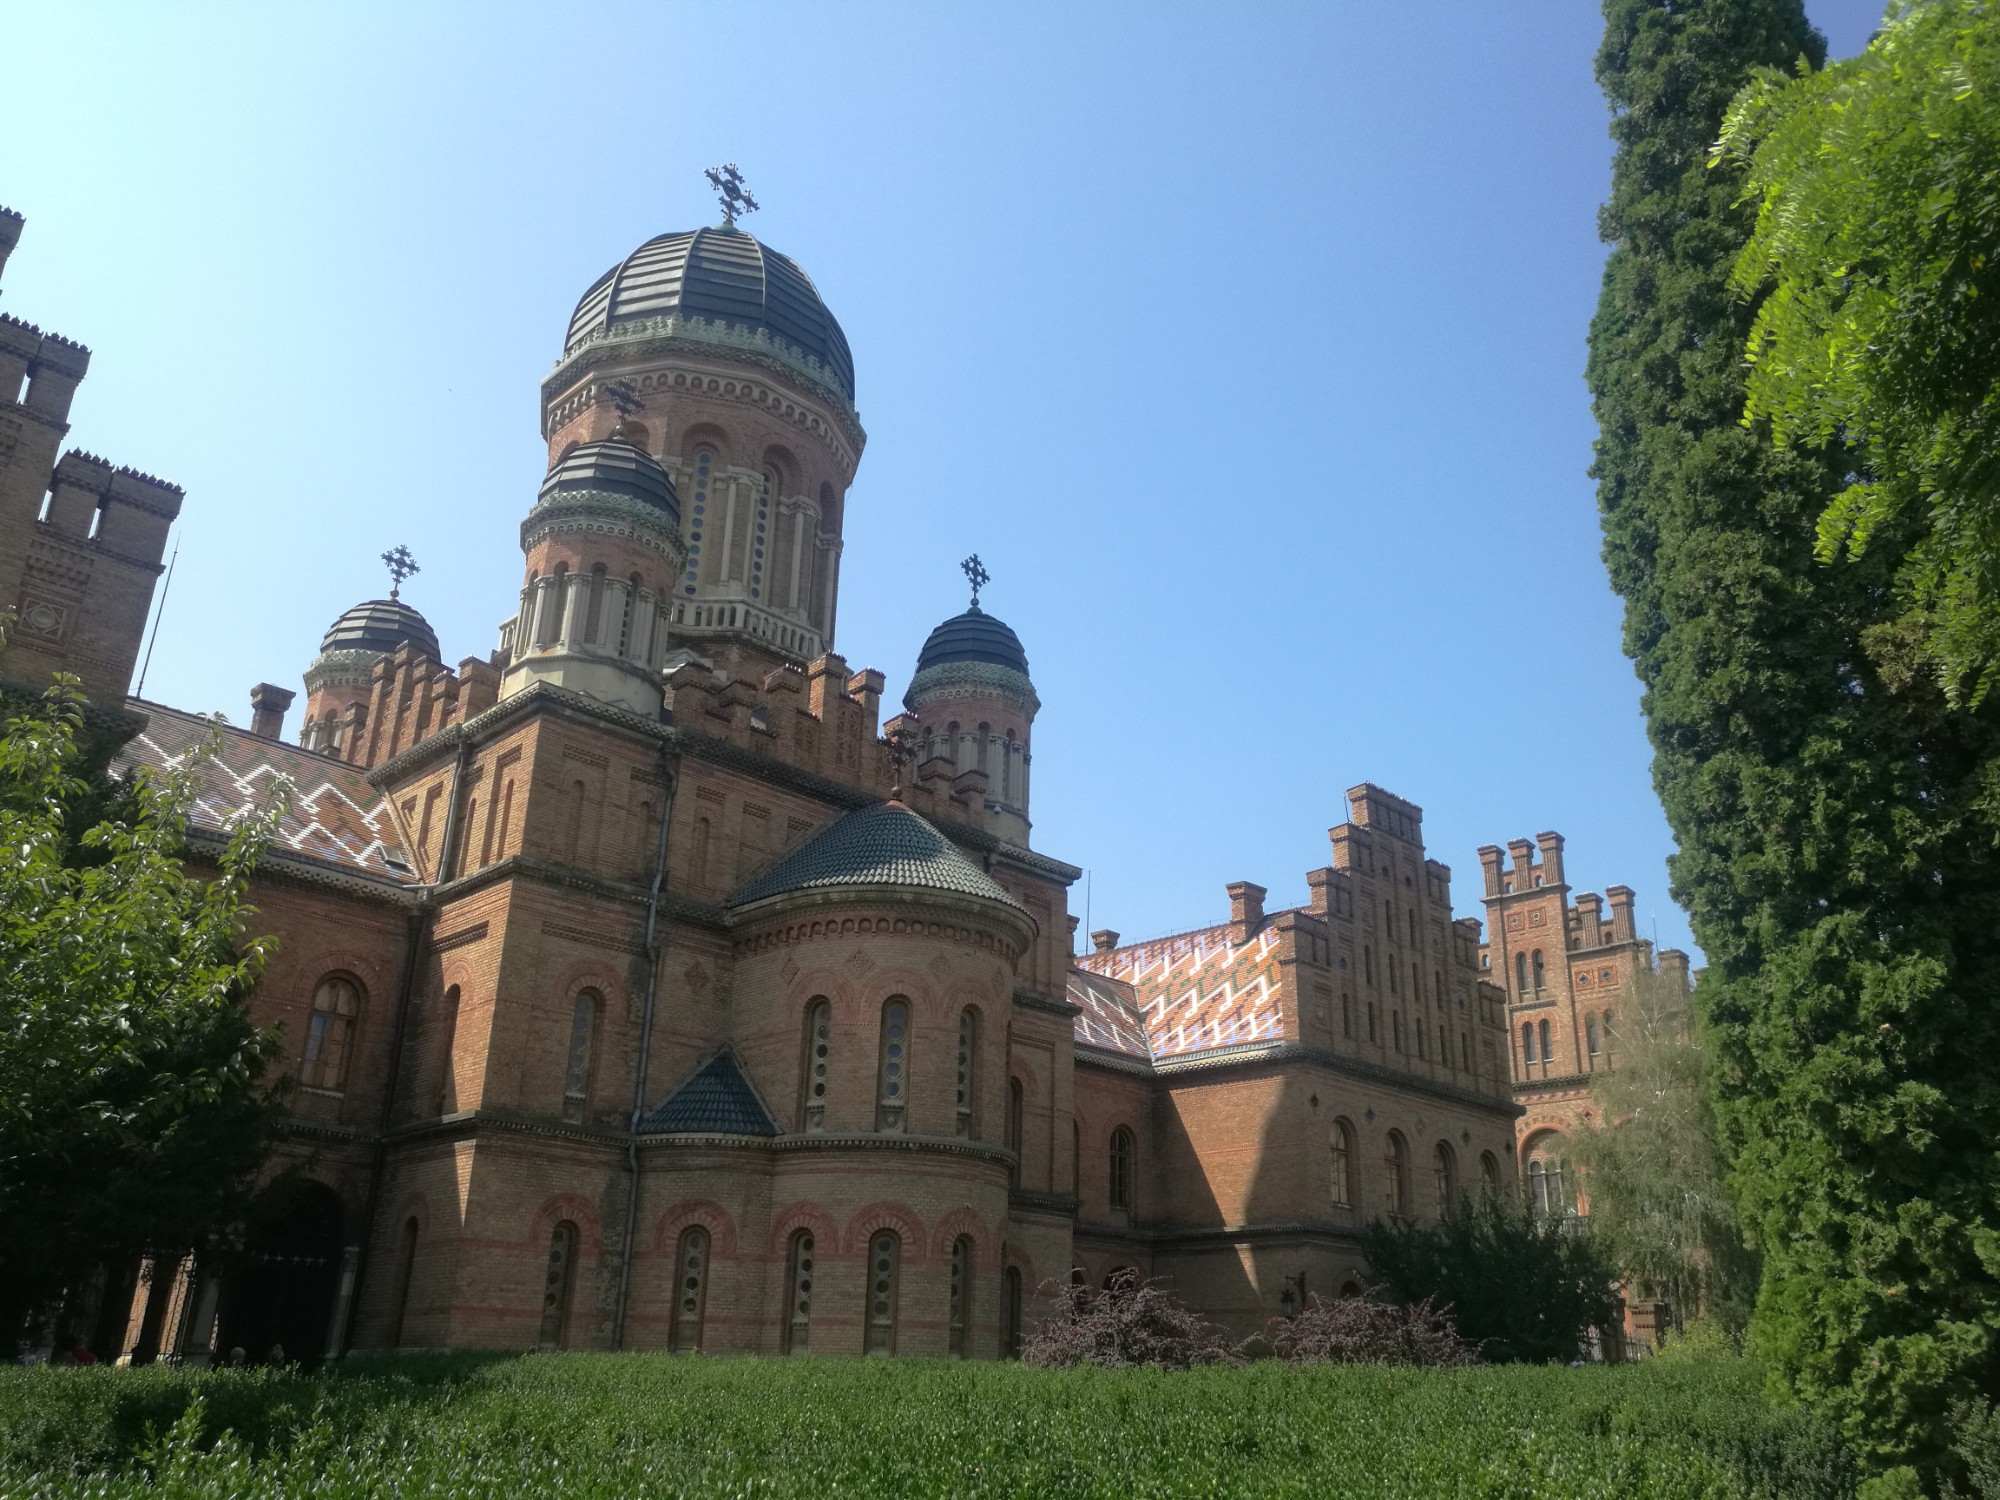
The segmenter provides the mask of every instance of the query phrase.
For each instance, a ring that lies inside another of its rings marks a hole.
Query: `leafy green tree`
[[[1750,332],[1747,422],[1768,419],[1775,442],[1846,443],[1863,466],[1818,519],[1818,551],[1822,559],[1865,554],[1878,534],[1912,537],[1898,576],[1909,611],[1908,633],[1951,697],[1977,705],[2000,678],[2000,171],[2000,16],[1991,0],[1924,0],[1892,15],[1864,54],[1816,73],[1758,73],[1729,111],[1716,156],[1744,173],[1758,206],[1755,230],[1735,266],[1735,286],[1747,297],[1768,286]]]
[[[1836,568],[1816,560],[1817,524],[1851,468],[1843,453],[1775,444],[1744,423],[1745,347],[1757,309],[1737,295],[1730,277],[1755,221],[1740,165],[1707,162],[1731,100],[1759,69],[1823,60],[1798,0],[1608,0],[1598,74],[1613,108],[1617,151],[1600,229],[1611,244],[1586,372],[1600,426],[1595,465],[1610,580],[1625,600],[1625,644],[1643,684],[1656,787],[1679,845],[1671,877],[1710,965],[1700,1010],[1713,1049],[1716,1114],[1744,1227],[1764,1259],[1752,1334],[1782,1380],[1829,1411],[1873,1466],[1942,1455],[1949,1399],[1993,1382],[2000,1313],[2000,1079],[1989,1063],[2000,1040],[2000,734],[1990,713],[1955,713],[1933,679],[1904,671],[1898,572],[1916,536],[1902,518],[1883,524],[1860,557]]]
[[[116,787],[78,775],[85,710],[73,679],[61,679],[38,704],[11,715],[0,731],[0,1010],[0,1335],[10,1340],[26,1316],[98,1265],[148,1252],[177,1253],[206,1246],[239,1219],[276,1127],[276,1102],[260,1083],[274,1040],[251,1025],[242,1002],[265,956],[264,940],[242,941],[245,881],[270,830],[267,818],[248,817],[235,829],[213,873],[190,874],[183,864],[183,834],[195,787],[191,768]]]
[[[1533,1215],[1511,1195],[1468,1199],[1446,1220],[1430,1225],[1376,1221],[1362,1230],[1362,1244],[1377,1290],[1399,1305],[1432,1301],[1448,1313],[1461,1335],[1476,1344],[1482,1359],[1494,1362],[1568,1362],[1580,1356],[1591,1329],[1607,1327],[1617,1317],[1616,1269],[1585,1220]]]
[[[1591,1225],[1616,1266],[1644,1295],[1665,1297],[1678,1314],[1701,1313],[1733,1331],[1747,1323],[1755,1292],[1756,1260],[1746,1249],[1733,1198],[1729,1194],[1706,1082],[1707,1046],[1694,1024],[1694,999],[1677,979],[1660,973],[1640,973],[1619,1013],[1615,1065],[1594,1075],[1590,1094],[1599,1126],[1576,1133],[1570,1146],[1583,1172]]]

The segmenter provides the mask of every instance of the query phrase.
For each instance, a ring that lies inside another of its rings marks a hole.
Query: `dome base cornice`
[[[915,712],[924,704],[954,699],[996,699],[1019,708],[1032,718],[1042,706],[1030,680],[1025,674],[998,664],[973,661],[940,663],[919,671],[912,680],[904,699],[905,707]]]

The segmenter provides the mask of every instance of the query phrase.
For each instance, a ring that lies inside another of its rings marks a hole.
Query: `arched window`
[[[1521,1027],[1523,1060],[1525,1066],[1532,1067],[1537,1060],[1535,1045],[1533,1022],[1523,1022]]]
[[[1434,1180],[1437,1216],[1441,1222],[1450,1218],[1457,1195],[1455,1155],[1447,1142],[1439,1141],[1434,1152]]]
[[[1515,959],[1517,986],[1518,992],[1524,995],[1528,993],[1529,988],[1527,966],[1527,958],[1525,953],[1517,953]]]
[[[878,1105],[876,1127],[878,1131],[901,1131],[904,1127],[907,1093],[910,1020],[910,1009],[908,1000],[897,995],[886,1002],[882,1010]]]
[[[1564,1163],[1556,1152],[1561,1138],[1546,1134],[1531,1146],[1527,1170],[1530,1207],[1538,1217],[1550,1218],[1564,1216],[1569,1210]]]
[[[977,1014],[969,1007],[960,1013],[956,1066],[956,1127],[958,1136],[972,1138],[976,1135],[974,1111],[977,1041]]]
[[[1386,1193],[1388,1214],[1393,1219],[1401,1220],[1407,1217],[1409,1202],[1409,1153],[1407,1144],[1399,1132],[1392,1130],[1386,1136],[1384,1160],[1386,1179]]]
[[[1545,1068],[1552,1060],[1550,1022],[1545,1019],[1538,1023],[1537,1035],[1542,1062]]]
[[[1372,959],[1372,946],[1363,944],[1364,976],[1365,981],[1372,985],[1375,981]]]
[[[455,1066],[454,1058],[456,1029],[461,1003],[461,989],[455,985],[449,988],[442,999],[438,1040],[436,1050],[436,1086],[434,1090],[434,1107],[437,1114],[452,1113],[456,1107]]]
[[[968,1237],[961,1236],[953,1242],[951,1255],[948,1321],[948,1351],[953,1356],[963,1358],[967,1351],[967,1329],[970,1319],[972,1285],[973,1241]]]
[[[869,1354],[893,1354],[895,1345],[898,1268],[900,1244],[898,1235],[889,1229],[876,1232],[871,1241],[868,1268],[868,1307],[865,1352]]]
[[[680,1237],[677,1257],[678,1279],[672,1317],[670,1348],[676,1352],[695,1352],[701,1347],[709,1253],[709,1236],[707,1230],[698,1226],[686,1229]]]
[[[1405,1052],[1403,1025],[1400,1010],[1392,1010],[1392,1035],[1394,1050],[1399,1053]]]
[[[1023,1302],[1021,1273],[1017,1267],[1009,1266],[1003,1271],[1001,1350],[1003,1358],[1014,1359],[1019,1357],[1021,1342]]]
[[[1612,1011],[1607,1010],[1602,1013],[1602,1039],[1604,1051],[1608,1054],[1613,1050],[1615,1034],[1614,1029],[1614,1016]]]
[[[1500,1170],[1497,1158],[1490,1152],[1483,1152],[1480,1159],[1482,1194],[1490,1199],[1496,1196],[1500,1187]]]
[[[590,1075],[595,1026],[601,1001],[595,990],[584,990],[578,994],[574,1007],[564,1091],[563,1119],[580,1123],[584,1117]]]
[[[1132,1133],[1124,1127],[1118,1127],[1110,1137],[1108,1190],[1109,1206],[1114,1210],[1130,1212],[1133,1205],[1133,1184],[1135,1145]]]
[[[1012,803],[1014,797],[1013,778],[1013,769],[1016,746],[1013,728],[1009,728],[1006,733],[1003,746],[1000,793],[1002,802]]]
[[[593,565],[589,579],[586,612],[582,639],[589,644],[600,644],[602,640],[603,613],[607,571],[603,563]]]
[[[1351,1040],[1355,1035],[1351,992],[1343,990],[1340,998],[1343,1035]]]
[[[557,1224],[552,1230],[545,1277],[544,1299],[539,1337],[540,1348],[551,1349],[563,1347],[566,1341],[578,1235],[576,1226],[567,1220]]]
[[[831,1006],[827,999],[820,997],[813,1000],[807,1008],[801,1076],[800,1130],[810,1133],[824,1131],[830,1054]]]
[[[1010,1078],[1006,1127],[1006,1145],[1013,1158],[1010,1168],[1010,1181],[1015,1188],[1020,1185],[1023,1142],[1024,1091],[1020,1078]]]
[[[1344,1119],[1336,1119],[1330,1133],[1331,1204],[1339,1208],[1350,1208],[1353,1204],[1353,1130]]]
[[[1546,1217],[1548,1213],[1547,1200],[1546,1163],[1538,1158],[1528,1162],[1527,1175],[1531,1209],[1537,1217]]]
[[[403,1346],[413,1278],[414,1262],[419,1234],[419,1221],[413,1216],[406,1220],[401,1230],[396,1271],[394,1313],[388,1342],[391,1349]]]
[[[1539,991],[1545,987],[1545,964],[1542,950],[1535,949],[1532,956],[1532,969],[1534,990]]]
[[[1428,1038],[1428,1026],[1427,1019],[1420,1014],[1416,1021],[1416,1050],[1419,1060],[1427,1060]]]
[[[1379,1042],[1379,1033],[1376,1003],[1371,1000],[1366,1003],[1367,1040],[1373,1045]]]
[[[1586,1014],[1586,1041],[1587,1053],[1590,1058],[1595,1059],[1599,1052],[1599,1023],[1597,1014]]]
[[[982,722],[977,727],[977,735],[975,745],[975,767],[982,771],[989,771],[989,749],[992,737],[989,723]]]
[[[301,1082],[309,1087],[330,1090],[343,1090],[361,999],[360,984],[348,975],[335,974],[323,978],[314,993],[301,1066]]]
[[[790,1354],[804,1353],[808,1349],[814,1268],[814,1234],[808,1229],[799,1229],[791,1237],[788,1255],[787,1277],[788,1299],[786,1320],[782,1330],[783,1352]]]

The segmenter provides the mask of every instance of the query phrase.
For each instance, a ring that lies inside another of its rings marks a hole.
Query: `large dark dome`
[[[596,281],[575,308],[564,343],[567,355],[591,334],[620,323],[672,315],[709,320],[752,331],[764,330],[817,361],[851,403],[855,394],[852,358],[843,332],[798,264],[744,232],[733,228],[706,228],[652,238]]]
[[[562,493],[592,491],[625,495],[661,509],[678,526],[680,509],[677,493],[668,474],[656,460],[629,442],[616,437],[576,446],[564,454],[550,470],[539,491],[539,501],[545,502]]]
[[[438,638],[422,615],[409,605],[397,599],[377,599],[358,604],[341,615],[323,637],[321,653],[340,651],[369,651],[390,655],[405,644],[414,644],[435,660],[440,656]]]
[[[933,630],[920,651],[917,666],[919,674],[929,667],[956,662],[981,662],[1007,667],[1027,677],[1028,665],[1022,645],[1010,626],[974,606],[963,614],[950,618]]]

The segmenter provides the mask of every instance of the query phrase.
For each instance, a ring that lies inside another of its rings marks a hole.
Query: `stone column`
[[[625,655],[631,660],[649,664],[652,659],[652,645],[657,607],[657,597],[651,589],[640,588],[633,596],[630,605],[630,628]]]

